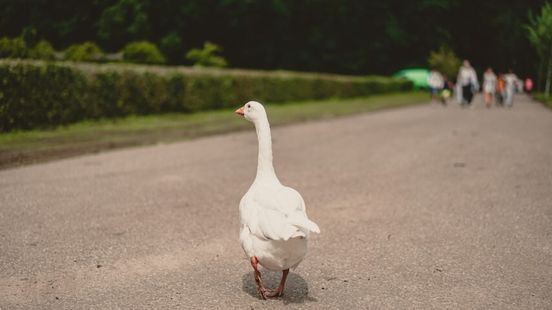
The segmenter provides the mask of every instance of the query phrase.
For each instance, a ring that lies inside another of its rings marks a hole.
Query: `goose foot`
[[[256,289],[261,298],[265,300],[268,298],[280,297],[282,296],[289,271],[288,269],[282,271],[282,277],[279,286],[274,290],[269,290],[265,288],[262,282],[261,274],[258,268],[258,260],[254,255],[250,259],[251,264],[254,270],[254,276],[256,285]]]
[[[251,264],[254,270],[254,276],[256,285],[256,289],[261,298],[265,300],[269,298],[279,297],[283,295],[285,284],[289,271],[289,269],[283,270],[282,278],[279,285],[277,289],[273,290],[269,290],[265,288],[262,282],[261,274],[258,268],[258,260],[254,255],[250,259]]]
[[[283,272],[282,278],[278,287],[276,290],[268,291],[270,292],[265,293],[265,296],[270,298],[275,297],[279,297],[283,295],[284,288],[288,273],[289,273],[289,269],[287,269],[282,271],[282,274]]]
[[[255,280],[257,293],[259,294],[262,299],[266,300],[267,290],[263,285],[260,272],[258,269],[258,259],[254,256],[250,257],[250,262],[254,270],[254,278]]]

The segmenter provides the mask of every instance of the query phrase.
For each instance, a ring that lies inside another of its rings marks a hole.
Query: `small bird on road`
[[[234,112],[254,123],[256,129],[258,141],[258,158],[256,178],[250,188],[242,198],[239,205],[241,225],[240,232],[240,239],[242,247],[248,257],[253,268],[257,291],[262,299],[282,296],[289,269],[297,267],[304,258],[307,251],[307,239],[310,232],[320,233],[319,227],[307,217],[304,200],[296,190],[281,184],[275,173],[272,161],[272,144],[270,126],[265,109],[262,104],[251,100]],[[258,264],[271,271],[282,271],[282,278],[278,287],[274,290],[269,290],[264,287],[259,270]]]

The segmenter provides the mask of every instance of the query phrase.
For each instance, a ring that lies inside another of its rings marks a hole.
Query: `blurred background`
[[[407,66],[426,66],[429,53],[445,45],[461,58],[470,59],[475,68],[490,66],[504,70],[511,66],[521,75],[534,75],[537,71],[537,53],[528,40],[524,26],[529,23],[530,12],[537,13],[546,1],[540,0],[488,1],[430,0],[400,1],[332,1],[318,0],[304,1],[282,0],[259,1],[249,0],[157,0],[104,0],[75,2],[71,1],[21,0],[2,0],[0,7],[0,30],[3,37],[22,37],[28,45],[40,40],[47,40],[56,51],[65,51],[73,45],[90,41],[112,60],[132,41],[147,41],[157,46],[165,58],[162,62],[171,65],[194,64],[194,57],[185,57],[188,51],[203,47],[207,40],[221,48],[221,53],[231,67],[263,69],[281,69],[352,74],[390,74]]]
[[[181,116],[193,112],[228,109],[252,99],[268,103],[295,103],[304,101],[355,98],[391,93],[408,93],[411,104],[429,98],[411,93],[412,89],[426,89],[429,70],[436,70],[453,85],[463,59],[470,61],[481,81],[484,70],[491,66],[497,74],[513,70],[519,83],[529,80],[536,96],[549,104],[552,69],[552,6],[544,0],[485,1],[433,0],[400,1],[248,0],[98,0],[92,1],[0,0],[0,116],[0,162],[22,161],[36,151],[48,153],[71,140],[80,141],[93,140],[91,150],[155,142],[162,138],[170,140],[207,133],[214,133],[245,126],[222,116]],[[307,105],[301,105],[280,122],[323,117],[314,106],[307,112]],[[360,105],[341,104],[326,114],[337,115],[367,110]],[[76,128],[67,126],[85,121],[118,119],[126,122],[85,123]],[[375,105],[380,107],[408,102],[389,98]],[[129,119],[134,116],[165,115],[172,113],[170,117]],[[155,129],[160,133],[131,137],[139,131],[151,133]],[[207,120],[213,120],[206,130],[197,128]],[[73,145],[69,148],[76,152],[87,148]],[[100,139],[93,137],[103,131],[107,135]]]

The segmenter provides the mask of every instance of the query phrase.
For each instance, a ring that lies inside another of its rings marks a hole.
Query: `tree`
[[[542,72],[545,71],[545,88],[544,92],[546,97],[550,96],[550,91],[552,76],[552,6],[550,3],[546,3],[541,9],[540,15],[534,17],[530,11],[529,18],[529,24],[525,26],[527,33],[527,37],[530,42],[535,48],[540,59],[539,72],[539,85],[542,78]]]
[[[294,0],[220,0],[102,0],[80,1],[77,6],[66,0],[0,0],[0,36],[17,37],[26,29],[25,41],[28,47],[34,46],[36,40],[47,39],[53,46],[63,49],[72,44],[87,41],[97,42],[104,51],[114,52],[120,50],[129,42],[147,40],[156,44],[167,58],[168,64],[183,64],[186,52],[195,47],[201,48],[207,39],[224,47],[224,56],[235,68],[284,69],[355,74],[390,74],[406,67],[426,66],[429,52],[445,44],[462,58],[469,59],[475,68],[493,67],[502,72],[511,66],[522,77],[534,71],[539,58],[528,39],[523,25],[529,23],[527,11],[532,10],[536,15],[547,0],[489,0],[485,1],[433,0],[400,1],[362,0],[337,1],[319,0],[300,1]]]
[[[441,46],[438,51],[432,51],[428,59],[428,63],[431,68],[436,70],[450,78],[455,76],[460,66],[461,62],[460,60],[451,49],[446,46]]]
[[[219,67],[227,67],[227,61],[222,57],[215,54],[219,53],[222,49],[217,45],[206,40],[202,49],[192,49],[186,54],[186,58],[194,62],[194,66]]]
[[[112,5],[106,8],[102,13],[98,21],[98,35],[102,42],[111,48],[119,48],[127,42],[135,40],[143,40],[148,38],[150,34],[152,24],[148,15],[148,11],[150,4],[150,0],[118,0]],[[169,11],[166,15],[170,15]]]
[[[160,42],[159,46],[164,55],[165,55],[170,63],[176,64],[181,63],[184,59],[183,54],[184,56],[184,51],[182,47],[182,40],[177,32],[173,31],[163,37]]]
[[[21,38],[26,42],[24,43],[28,46],[33,46],[37,44],[38,42],[36,29],[33,27],[28,26],[22,29]]]

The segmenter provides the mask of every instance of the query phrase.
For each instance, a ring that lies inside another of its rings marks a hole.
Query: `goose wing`
[[[262,239],[279,240],[286,240],[296,237],[306,237],[309,232],[320,232],[319,227],[313,222],[309,220],[307,216],[304,202],[300,194],[292,188],[282,186],[278,188],[270,191],[255,191],[245,196],[240,205],[240,209],[242,217],[242,223],[246,225],[253,234]]]

